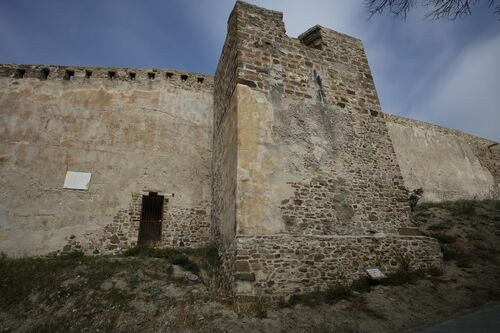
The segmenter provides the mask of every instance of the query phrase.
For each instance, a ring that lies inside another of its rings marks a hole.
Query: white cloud
[[[454,128],[495,140],[500,142],[500,66],[499,62],[500,56],[500,34],[490,38],[470,45],[463,51],[456,61],[448,64],[448,74],[439,79],[431,86],[433,90],[427,99],[414,107],[409,117],[412,117]]]
[[[317,0],[313,1],[293,0],[280,1],[258,0],[246,0],[246,2],[265,8],[283,12],[285,25],[288,36],[295,37],[309,28],[317,24],[334,29],[347,34],[355,35],[360,33],[359,26],[354,18],[363,13],[363,5],[362,1],[342,0],[333,1],[329,0]],[[189,6],[196,17],[197,24],[203,25],[209,37],[215,40],[221,40],[221,35],[225,36],[226,22],[228,16],[234,5],[235,0],[219,0],[215,2],[199,2],[193,3],[187,1],[186,5]]]

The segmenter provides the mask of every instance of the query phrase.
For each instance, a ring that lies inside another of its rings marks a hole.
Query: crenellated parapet
[[[91,255],[120,253],[139,242],[143,198],[151,195],[163,197],[161,234],[154,240],[163,246],[178,247],[194,247],[206,245],[210,237],[210,185],[213,88],[213,77],[204,75],[172,70],[33,65],[0,65],[0,173],[2,181],[0,207],[0,251],[13,255],[40,255],[78,250]],[[88,174],[91,178],[86,190],[66,188],[66,177],[70,171]]]
[[[66,81],[83,83],[87,83],[99,80],[112,82],[147,83],[154,83],[163,82],[171,85],[188,88],[199,88],[209,90],[213,89],[213,77],[208,75],[186,72],[175,70],[169,70],[134,68],[92,67],[70,66],[39,65],[7,64],[0,64],[0,78],[27,79],[33,79],[41,81]]]
[[[315,102],[320,99],[322,103],[335,105],[346,112],[364,113],[373,116],[381,116],[380,105],[364,48],[361,40],[320,26],[313,26],[297,38],[287,37],[284,26],[282,13],[263,9],[238,1],[231,18],[236,17],[238,39],[235,46],[238,50],[238,82],[263,92],[278,91],[288,96]]]

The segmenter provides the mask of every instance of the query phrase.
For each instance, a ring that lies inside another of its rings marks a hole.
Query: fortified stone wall
[[[232,286],[239,297],[253,297],[259,293],[289,294],[298,288],[302,292],[340,281],[348,281],[362,276],[366,267],[382,263],[384,268],[394,269],[399,255],[410,257],[414,266],[429,266],[439,262],[439,250],[435,241],[425,237],[399,237],[399,230],[410,227],[408,195],[379,103],[361,41],[321,27],[314,27],[296,39],[286,36],[281,14],[237,1],[229,22],[229,31],[237,36],[233,44],[226,43],[224,52],[235,52],[237,56],[224,58],[217,69],[233,68],[238,78],[234,91],[224,102],[233,105],[237,126],[233,133],[237,141],[236,218],[230,217],[220,223],[235,224],[235,236],[232,244],[223,246],[229,258],[237,259],[232,266]],[[351,247],[348,256],[353,264],[337,266],[341,262],[332,254],[318,260],[310,260],[300,254],[301,249],[313,249],[318,253],[339,253],[345,246]],[[233,87],[216,75],[215,86]],[[291,245],[284,253],[279,253],[280,241]],[[383,243],[384,255],[374,244]],[[223,111],[215,102],[215,113]],[[330,243],[318,243],[325,236]],[[286,285],[285,276],[295,282]],[[406,246],[406,239],[411,240],[412,246]],[[318,272],[325,274],[322,279]]]
[[[172,246],[198,246],[206,244],[210,237],[209,230],[211,194],[211,142],[212,136],[213,78],[202,75],[173,71],[128,69],[1,65],[0,71],[0,163],[0,251],[15,255],[35,255],[61,250],[80,249],[87,253],[115,253],[134,245],[137,241],[142,195],[153,191],[165,196],[163,232],[162,244]],[[62,189],[67,170],[93,173],[89,191]]]
[[[387,124],[404,180],[404,184],[411,190],[421,187],[424,191],[423,200],[435,201],[480,198],[498,198],[500,179],[500,146],[495,142],[470,135],[454,130],[401,117],[386,115]]]
[[[214,80],[208,76],[173,71],[133,69],[0,65],[0,135],[0,251],[15,255],[81,250],[87,253],[118,253],[137,243],[142,197],[153,191],[164,197],[161,246],[203,246],[211,237],[218,245],[230,287],[241,299],[263,295],[283,296],[352,281],[365,275],[365,269],[374,265],[389,273],[404,263],[420,269],[440,264],[440,253],[437,240],[415,235],[409,216],[408,189],[423,188],[427,200],[462,198],[471,195],[481,195],[500,183],[500,150],[496,143],[439,127],[382,114],[362,41],[316,25],[295,39],[286,35],[282,14],[237,1],[228,21],[228,32]],[[62,189],[67,170],[93,173],[89,191]]]

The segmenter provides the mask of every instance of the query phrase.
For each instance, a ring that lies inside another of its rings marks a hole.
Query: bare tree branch
[[[406,19],[408,11],[412,8],[417,4],[417,0],[365,0],[365,4],[371,17],[377,14],[381,14],[387,10],[390,14]]]
[[[365,0],[365,6],[370,14],[370,18],[377,14],[381,14],[387,11],[392,15],[406,20],[407,15],[410,10],[418,5],[428,8],[425,17],[433,20],[444,19],[452,20],[461,19],[471,15],[471,7],[476,6],[481,0]],[[489,7],[494,9],[494,13],[500,16],[500,5],[495,5],[495,0],[488,0]]]

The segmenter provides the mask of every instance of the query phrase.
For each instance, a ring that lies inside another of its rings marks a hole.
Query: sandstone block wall
[[[236,251],[234,268],[236,273],[236,281],[235,290],[237,295],[243,298],[247,296],[290,295],[309,292],[317,288],[325,289],[334,285],[346,285],[366,276],[365,268],[376,267],[387,273],[399,269],[403,262],[408,263],[414,269],[422,269],[440,266],[440,257],[435,254],[440,252],[438,241],[427,237],[405,237],[399,236],[383,237],[357,236],[309,236],[297,237],[290,235],[281,235],[242,237],[236,240]]]
[[[175,71],[128,69],[1,65],[0,71],[0,189],[0,251],[15,255],[33,255],[76,248],[82,249],[87,253],[115,253],[136,244],[142,194],[152,191],[162,193],[166,199],[163,228],[163,244],[174,246],[199,246],[209,239],[211,191],[211,172],[213,81],[211,77]],[[62,188],[67,170],[93,173],[89,191],[66,190]]]
[[[418,121],[390,115],[386,115],[387,125],[402,173],[405,186],[411,190],[422,187],[424,191],[423,199],[431,201],[441,201],[445,200],[498,198],[500,179],[500,146],[495,142],[470,135],[454,130]]]

